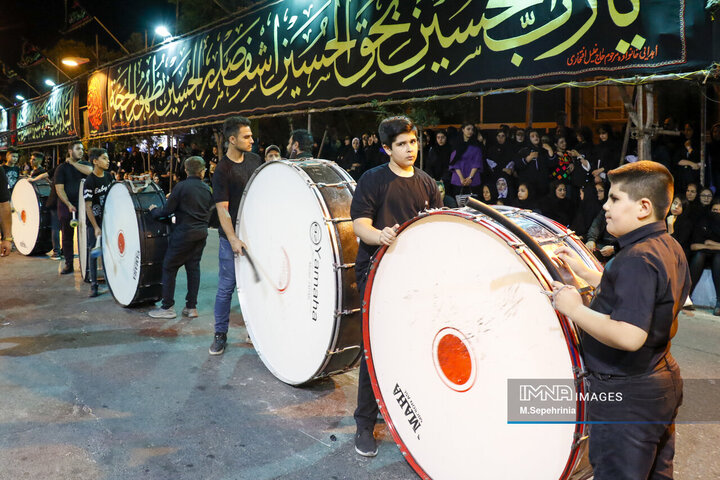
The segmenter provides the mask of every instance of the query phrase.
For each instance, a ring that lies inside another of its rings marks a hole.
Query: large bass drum
[[[265,365],[277,378],[291,385],[299,385],[318,378],[346,371],[357,364],[361,351],[361,323],[360,300],[355,281],[354,263],[358,246],[350,217],[350,207],[355,186],[353,179],[340,167],[331,161],[313,159],[302,161],[276,161],[264,164],[253,174],[244,191],[236,225],[237,236],[248,245],[249,255],[261,277],[257,283],[247,257],[238,256],[236,260],[236,278],[243,317],[254,346]]]
[[[132,306],[144,303],[155,302],[162,297],[162,264],[169,242],[169,225],[153,219],[149,212],[149,207],[154,204],[158,207],[164,206],[166,202],[164,192],[153,182],[125,181],[112,184],[105,201],[102,228],[102,255],[106,281],[116,301],[123,306]]]
[[[440,210],[421,215],[402,226],[394,243],[379,250],[372,262],[365,295],[364,338],[368,367],[376,399],[393,437],[411,466],[423,479],[523,479],[548,480],[589,478],[592,472],[587,460],[585,405],[581,394],[572,402],[569,421],[545,424],[535,418],[529,422],[517,419],[524,410],[515,411],[510,390],[515,380],[532,385],[539,381],[565,382],[574,393],[584,393],[579,335],[573,324],[554,310],[543,289],[550,289],[551,276],[539,258],[502,224],[470,208],[455,210]],[[534,213],[510,208],[498,208],[550,254],[564,244],[575,250],[592,269],[601,268],[582,243],[553,221]]]
[[[52,249],[51,222],[50,211],[43,206],[50,194],[51,188],[49,182],[42,180],[31,182],[26,179],[20,179],[14,187],[11,199],[14,210],[12,221],[12,234],[16,248],[22,255],[31,255],[44,254]]]

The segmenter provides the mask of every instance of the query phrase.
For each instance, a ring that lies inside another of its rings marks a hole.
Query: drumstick
[[[260,282],[260,277],[257,269],[252,259],[252,258],[247,251],[245,247],[241,247],[242,254],[246,257],[253,271],[255,284],[256,283]]]

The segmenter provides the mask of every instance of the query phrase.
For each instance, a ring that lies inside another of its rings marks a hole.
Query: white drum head
[[[126,307],[133,301],[138,289],[141,266],[141,257],[139,227],[133,200],[125,183],[117,183],[112,185],[107,195],[104,210],[102,229],[102,252],[105,269],[105,278],[116,301]]]
[[[83,194],[85,179],[80,180],[80,186],[78,204],[78,211],[77,215],[78,223],[78,253],[81,277],[84,279],[86,275],[86,266],[88,261],[87,256],[87,237],[86,216],[84,195]]]
[[[38,239],[40,224],[40,207],[38,197],[31,183],[26,179],[19,179],[14,188],[11,199],[13,207],[15,211],[12,217],[12,235],[16,247],[21,254],[28,255],[32,252]]]
[[[323,205],[306,182],[307,177],[293,167],[289,162],[277,161],[263,165],[247,185],[238,216],[237,234],[248,246],[249,253],[260,273],[261,281],[256,283],[247,258],[238,256],[235,263],[239,299],[248,332],[260,357],[269,370],[282,381],[295,385],[310,381],[323,366],[329,349],[333,341],[339,281],[334,268],[335,249],[323,213]]]
[[[416,221],[403,230],[381,259],[372,284],[369,308],[369,343],[372,366],[385,408],[383,412],[418,466],[434,480],[472,478],[557,480],[562,474],[571,452],[575,424],[540,425],[508,424],[508,379],[573,379],[573,365],[559,320],[547,297],[541,293],[541,284],[517,253],[501,238],[487,228],[467,219],[448,214],[433,214]]]

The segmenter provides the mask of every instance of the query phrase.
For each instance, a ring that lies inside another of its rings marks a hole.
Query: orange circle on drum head
[[[119,232],[117,242],[120,255],[124,255],[125,245],[125,240],[123,232]]]
[[[21,213],[21,221],[24,223],[26,223],[27,219],[27,214],[25,210],[22,210]]]
[[[451,334],[446,334],[439,340],[437,348],[437,353],[438,365],[442,372],[449,381],[458,386],[464,385],[470,380],[472,373],[472,360],[469,351],[461,339],[455,335]]]

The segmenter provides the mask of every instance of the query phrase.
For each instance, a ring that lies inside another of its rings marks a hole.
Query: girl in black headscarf
[[[550,191],[541,204],[541,209],[544,215],[552,219],[566,227],[570,225],[574,215],[574,207],[572,202],[568,197],[568,191],[566,183],[561,181],[552,181]]]

